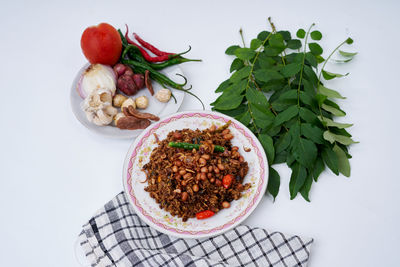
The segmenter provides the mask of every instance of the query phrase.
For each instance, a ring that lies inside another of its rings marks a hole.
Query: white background
[[[247,43],[259,32],[267,27],[267,17],[271,15],[278,29],[289,29],[293,34],[298,27],[307,28],[313,21],[324,35],[321,45],[325,48],[324,56],[350,35],[356,42],[348,50],[360,52],[353,61],[345,65],[329,66],[329,71],[351,72],[348,77],[328,82],[329,87],[336,89],[348,98],[339,103],[347,112],[346,121],[356,124],[349,130],[360,143],[351,147],[352,178],[338,177],[327,171],[322,174],[318,183],[311,190],[311,204],[299,197],[289,201],[288,184],[290,173],[286,166],[277,167],[281,175],[281,190],[275,204],[270,197],[265,197],[246,224],[315,238],[309,266],[398,266],[400,212],[399,137],[398,125],[399,93],[399,1],[148,1],[138,1],[31,1],[1,1],[0,14],[1,35],[0,50],[1,117],[2,123],[0,134],[0,246],[1,266],[79,266],[74,258],[73,245],[82,225],[101,206],[122,190],[121,174],[124,157],[132,140],[114,140],[95,135],[83,127],[73,116],[69,102],[70,87],[75,74],[86,61],[80,50],[80,35],[87,26],[105,22],[121,28],[126,24],[164,50],[181,51],[192,45],[190,57],[203,59],[203,63],[189,63],[182,66],[196,93],[208,104],[217,97],[213,92],[217,85],[228,77],[231,58],[223,54],[227,46],[241,43],[238,31],[242,26]],[[197,109],[202,108],[194,98],[187,97],[180,110]]]

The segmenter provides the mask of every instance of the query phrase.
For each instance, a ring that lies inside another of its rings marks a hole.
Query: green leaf
[[[316,99],[319,105],[322,105],[325,101],[327,98],[327,96],[320,94],[316,94]]]
[[[280,113],[276,116],[274,121],[274,125],[280,125],[285,122],[291,119],[297,115],[299,111],[298,107],[294,105],[290,107],[284,111]]]
[[[353,126],[353,124],[340,123],[332,121],[331,119],[319,116],[318,115],[318,119],[326,126],[332,127],[336,127],[341,129],[346,128]]]
[[[265,108],[265,105],[255,104],[256,103],[252,103],[248,106],[254,118],[257,127],[266,128],[273,124],[274,119],[274,115],[272,113],[269,109]]]
[[[227,93],[224,92],[214,103],[215,103],[214,107],[217,109],[222,110],[230,110],[238,107],[242,101],[244,97],[243,95],[238,95]]]
[[[311,52],[307,52],[305,55],[305,58],[308,63],[312,66],[316,68],[318,64],[317,60],[315,54],[314,56]]]
[[[247,80],[242,80],[236,83],[232,84],[225,89],[224,92],[224,93],[228,94],[241,95],[242,93],[245,89],[247,84]]]
[[[306,168],[296,162],[296,163],[293,164],[292,168],[292,172],[289,185],[290,197],[292,199],[294,199],[306,180],[307,174]]]
[[[263,53],[260,53],[256,63],[257,64],[262,68],[268,69],[272,67],[276,62],[275,60],[266,54],[267,53],[261,52]]]
[[[322,38],[322,33],[319,31],[312,31],[310,35],[313,40],[321,40]]]
[[[321,157],[317,157],[316,162],[315,160],[314,166],[312,170],[312,175],[314,179],[315,182],[319,181],[318,180],[319,175],[325,170],[325,165]]]
[[[305,121],[309,123],[313,123],[316,119],[317,118],[316,114],[315,114],[311,111],[303,107],[301,107],[299,111],[299,114],[301,118]]]
[[[299,38],[303,39],[304,38],[306,33],[304,29],[300,29],[296,32],[296,36]]]
[[[306,179],[303,185],[300,190],[300,192],[303,197],[306,201],[310,202],[309,196],[309,192],[311,188],[313,180],[312,175],[309,174]]]
[[[297,90],[293,89],[288,91],[287,91],[281,94],[278,99],[279,101],[292,100],[297,100],[298,94]]]
[[[242,60],[238,58],[235,58],[232,63],[230,69],[231,74],[233,71],[241,69],[243,66],[244,68],[244,64]]]
[[[286,161],[287,157],[287,151],[285,150],[281,152],[276,154],[275,156],[275,160],[274,160],[273,164],[277,164],[284,163]]]
[[[323,133],[323,135],[324,139],[328,141],[333,144],[335,141],[344,145],[349,145],[355,143],[359,143],[354,141],[350,138],[351,137],[340,135],[334,134],[328,130]]]
[[[241,47],[237,45],[233,45],[229,47],[228,47],[225,52],[225,54],[230,55],[234,55],[236,50],[237,49]]]
[[[318,92],[323,95],[327,96],[329,98],[335,98],[346,99],[340,93],[334,90],[330,89],[327,88],[320,84],[319,84],[318,88]]]
[[[310,168],[312,167],[317,156],[317,152],[318,152],[316,145],[311,141],[300,137],[298,141],[294,140],[292,140],[292,154],[297,161],[301,163],[304,167]]]
[[[250,49],[255,50],[261,46],[262,42],[260,39],[253,39],[252,41],[251,39],[250,48]]]
[[[358,54],[357,52],[351,53],[353,52],[347,52],[340,50],[339,51],[339,52],[342,56],[347,57],[353,57]]]
[[[297,49],[301,48],[302,45],[300,40],[296,39],[291,39],[293,40],[288,41],[287,46],[290,49]]]
[[[344,176],[349,177],[350,175],[350,164],[345,152],[337,145],[334,145],[333,149],[332,150],[336,153],[338,160],[338,168],[339,172],[343,174]]]
[[[274,168],[270,167],[269,170],[269,176],[267,188],[268,192],[273,196],[274,200],[278,194],[280,185],[280,177],[278,173]]]
[[[316,57],[318,64],[319,64],[325,61],[325,60],[322,56],[318,55]]]
[[[350,37],[346,39],[346,43],[348,44],[352,44],[354,42],[352,38],[351,39]]]
[[[215,91],[216,93],[221,92],[222,92],[227,88],[230,86],[231,82],[228,78],[227,80],[226,80],[220,84],[216,90]]]
[[[230,76],[230,81],[233,83],[239,82],[241,80],[248,77],[249,76],[251,71],[251,67],[249,66],[247,66],[239,70],[232,74],[231,78]]]
[[[274,147],[275,147],[276,154],[280,153],[286,149],[290,144],[291,140],[291,135],[287,132],[283,134],[282,134],[279,138],[275,143]]]
[[[291,77],[295,75],[299,72],[300,72],[302,65],[299,63],[292,63],[287,65],[286,65],[282,68],[281,73],[284,77]]]
[[[336,116],[345,116],[346,114],[345,112],[341,110],[326,104],[322,104],[321,107],[322,108],[327,111],[331,113]]]
[[[288,31],[278,31],[277,33],[281,35],[282,35],[283,39],[286,41],[292,40],[291,39],[291,33]]]
[[[314,142],[318,144],[323,144],[324,140],[323,135],[323,131],[319,128],[318,127],[308,123],[302,123],[301,126],[301,134],[305,137]]]
[[[317,87],[318,82],[318,78],[314,71],[310,66],[306,65],[304,65],[304,70],[303,68],[304,73],[308,78],[308,79],[312,84],[313,86]]]
[[[267,38],[270,33],[271,32],[265,31],[263,31],[259,33],[257,37],[259,40],[263,41]]]
[[[264,149],[266,153],[269,164],[270,165],[273,163],[275,154],[275,150],[273,145],[273,141],[271,137],[269,135],[265,134],[259,134],[258,138]]]
[[[263,93],[251,87],[249,87],[246,92],[246,99],[251,103],[256,104],[260,104],[262,105],[267,109],[269,105],[269,103],[267,99]]]
[[[332,171],[334,173],[337,175],[339,175],[338,166],[338,159],[336,153],[331,149],[327,147],[324,147],[322,151],[322,158],[323,160],[326,164]]]
[[[274,57],[279,55],[283,50],[283,48],[280,48],[272,47],[269,46],[264,49],[263,53],[268,56],[272,56]]]
[[[322,48],[319,44],[315,43],[309,43],[308,45],[310,50],[312,54],[317,55],[321,55],[323,53],[323,49]]]
[[[322,69],[322,74],[325,80],[331,80],[331,79],[343,77],[348,75],[350,73],[343,74],[339,74],[330,72],[323,70]]]
[[[304,91],[300,91],[300,101],[305,104],[308,105],[312,105],[313,101],[313,100],[312,96],[311,96],[305,92]]]
[[[278,72],[274,70],[268,69],[261,69],[254,72],[254,74],[256,79],[263,82],[268,82],[272,80],[276,80],[283,79],[283,76]]]
[[[274,34],[270,37],[269,42],[270,46],[274,48],[278,48],[281,49],[285,48],[284,40],[282,35],[278,33]]]
[[[235,119],[239,120],[242,123],[246,126],[248,126],[251,120],[251,116],[249,112],[250,111],[245,111],[245,112],[237,116],[235,116]]]
[[[255,56],[256,52],[253,50],[249,48],[237,48],[234,53],[240,59],[245,60],[249,60],[253,58]]]

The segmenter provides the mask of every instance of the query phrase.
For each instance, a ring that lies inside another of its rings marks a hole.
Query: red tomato
[[[231,186],[232,183],[234,178],[233,175],[229,174],[228,174],[224,176],[222,180],[223,187],[227,189]]]
[[[196,218],[199,219],[199,220],[208,218],[214,215],[215,213],[213,211],[209,210],[207,210],[200,212],[196,213]]]
[[[101,23],[100,25],[88,27],[83,33],[81,39],[81,46],[83,53],[90,63],[94,64],[98,63],[108,65],[113,65],[117,63],[120,57],[122,48],[122,42],[120,36],[118,32],[114,27],[109,24],[105,23]]]

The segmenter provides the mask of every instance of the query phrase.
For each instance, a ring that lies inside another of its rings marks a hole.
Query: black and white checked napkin
[[[313,239],[290,235],[286,235],[279,232],[271,232],[258,228],[253,228],[243,225],[237,227],[221,235],[209,238],[197,239],[185,239],[172,237],[157,231],[145,224],[136,214],[126,198],[125,193],[121,192],[101,209],[84,225],[79,237],[79,242],[88,261],[92,266],[115,266],[119,267],[142,266],[154,267],[159,266],[186,266],[190,267],[207,266],[223,267],[234,266],[284,266],[288,267],[297,266],[306,266],[310,255],[310,249]]]

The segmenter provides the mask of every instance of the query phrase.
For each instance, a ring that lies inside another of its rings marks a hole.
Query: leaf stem
[[[305,61],[306,51],[307,44],[309,33],[311,29],[315,24],[314,22],[309,28],[307,32],[304,45],[303,56],[302,64],[301,69],[298,88],[297,90],[298,92],[298,102],[297,104],[299,109],[300,107],[300,89],[302,80],[304,65]]]
[[[246,47],[245,42],[243,35],[243,31],[241,27],[239,31],[243,44],[243,46]]]
[[[265,44],[268,40],[270,37],[272,33],[270,33],[262,43],[259,49],[258,49],[253,61],[251,65],[251,69],[248,77],[247,80],[246,89],[245,87],[246,94],[249,87],[250,81],[252,78],[253,71],[256,60],[257,60],[260,53]],[[250,115],[252,119],[252,122],[254,125],[258,134],[259,134],[259,131],[256,124],[255,123],[255,119],[250,107],[250,105],[248,105],[248,110]]]
[[[318,93],[318,88],[321,82],[321,77],[323,69],[324,71],[325,66],[329,60],[333,55],[340,47],[346,43],[347,39],[346,40],[339,44],[330,54],[325,61],[320,71],[318,79],[317,87],[317,91]],[[320,103],[318,101],[318,106],[322,121],[324,121],[324,118],[326,117],[323,116]],[[329,130],[329,127],[325,125],[324,125],[327,130]]]
[[[319,75],[317,87],[320,83],[322,72],[324,69],[326,64],[332,56],[340,47],[346,43],[347,39],[344,41],[335,48],[328,57],[325,61],[322,67]]]

